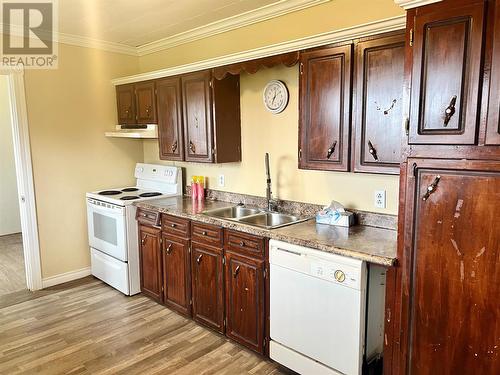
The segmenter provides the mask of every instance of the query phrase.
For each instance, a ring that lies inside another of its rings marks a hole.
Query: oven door
[[[87,205],[88,227],[89,246],[122,261],[127,261],[126,234],[126,224],[125,207],[118,206],[90,198],[87,198]]]

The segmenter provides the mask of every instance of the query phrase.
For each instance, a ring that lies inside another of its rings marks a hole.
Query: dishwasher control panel
[[[366,265],[363,261],[321,251],[315,249],[307,248],[274,240],[270,240],[270,263],[286,268],[330,282],[347,287],[355,289],[363,289],[366,281],[362,280],[363,270],[366,270]]]
[[[310,274],[313,276],[357,289],[359,285],[360,274],[358,270],[343,264],[326,262],[321,262],[313,259],[310,263]]]

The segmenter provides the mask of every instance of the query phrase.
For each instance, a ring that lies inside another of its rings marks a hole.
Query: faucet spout
[[[276,206],[274,200],[272,199],[271,180],[270,174],[269,159],[269,153],[266,153],[265,156],[266,179],[266,189],[267,209],[270,211],[275,211]]]

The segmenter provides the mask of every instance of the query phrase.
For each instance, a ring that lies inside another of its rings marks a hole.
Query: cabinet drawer
[[[189,233],[190,221],[186,219],[179,218],[174,216],[163,214],[162,217],[162,230],[167,233],[178,236],[184,238],[189,238]]]
[[[158,226],[160,225],[160,213],[156,211],[139,208],[138,207],[136,214],[136,219],[139,223],[147,225]]]
[[[191,239],[194,241],[210,245],[217,247],[221,247],[223,241],[222,228],[212,225],[197,223],[193,222],[191,229]]]
[[[255,236],[249,234],[228,230],[225,233],[225,246],[226,250],[239,254],[255,257],[262,258],[265,256],[265,239],[261,237]]]

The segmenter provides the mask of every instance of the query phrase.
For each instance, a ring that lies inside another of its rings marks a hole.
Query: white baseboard
[[[88,268],[84,268],[77,270],[68,272],[45,278],[43,278],[42,283],[42,288],[46,288],[67,282],[85,277],[91,274],[91,270],[89,266]]]

